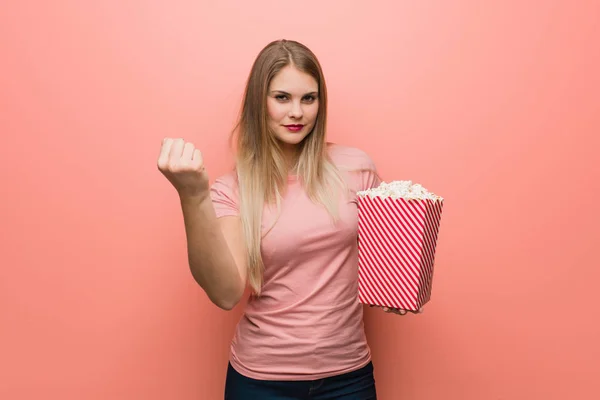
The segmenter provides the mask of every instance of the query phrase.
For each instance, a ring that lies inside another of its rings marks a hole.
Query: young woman
[[[251,291],[244,315],[239,321],[231,344],[224,399],[233,400],[317,399],[364,400],[377,398],[370,352],[363,328],[363,309],[357,298],[357,211],[356,192],[378,186],[380,182],[374,163],[366,153],[356,148],[326,142],[327,92],[322,70],[317,58],[306,46],[294,41],[280,40],[269,44],[257,56],[248,79],[239,123],[234,132],[237,138],[236,165],[231,172],[217,178],[211,187],[200,151],[182,139],[164,139],[158,161],[158,167],[179,193],[187,237],[189,263],[193,276],[215,305],[229,311],[241,300],[247,288]],[[401,315],[404,311],[385,309]]]

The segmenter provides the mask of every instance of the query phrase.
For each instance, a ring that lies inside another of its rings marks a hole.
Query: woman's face
[[[310,133],[315,124],[319,108],[318,83],[312,76],[300,71],[291,65],[282,69],[272,80],[269,86],[267,96],[268,124],[270,129],[286,150],[292,149]]]

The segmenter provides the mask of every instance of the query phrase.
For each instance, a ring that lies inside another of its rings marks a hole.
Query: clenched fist
[[[203,197],[209,195],[209,178],[204,166],[203,159],[200,151],[190,142],[185,142],[181,139],[164,138],[158,160],[158,168],[162,173],[171,183],[175,188],[181,197]]]

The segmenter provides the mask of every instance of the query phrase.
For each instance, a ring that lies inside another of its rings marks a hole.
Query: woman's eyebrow
[[[273,93],[278,93],[283,94],[289,96],[291,96],[291,94],[282,90],[274,90],[270,92]],[[318,94],[318,92],[317,91],[314,91],[307,93],[303,96],[310,95],[317,96]]]

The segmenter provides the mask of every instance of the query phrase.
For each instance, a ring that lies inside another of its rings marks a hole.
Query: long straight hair
[[[294,168],[307,194],[312,201],[325,207],[335,222],[338,218],[338,207],[339,195],[347,187],[338,170],[329,157],[327,150],[326,135],[327,107],[327,90],[321,66],[313,53],[303,44],[289,40],[279,40],[270,43],[259,53],[253,64],[247,81],[239,119],[231,138],[237,133],[236,170],[240,204],[240,214],[246,250],[248,283],[254,295],[259,296],[262,290],[264,266],[261,254],[262,229],[263,208],[265,204],[276,204],[279,211],[281,196],[288,179],[288,167],[281,147],[273,132],[268,129],[267,92],[272,79],[285,67],[290,65],[314,78],[318,84],[319,107],[315,125],[313,129],[298,146],[297,163]]]

